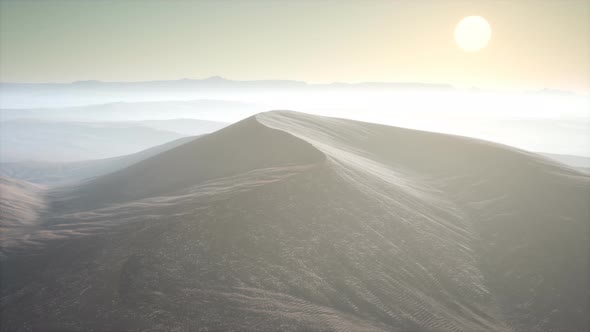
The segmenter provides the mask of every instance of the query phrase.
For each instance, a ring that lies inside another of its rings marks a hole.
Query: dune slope
[[[10,227],[26,225],[34,222],[38,219],[38,215],[45,207],[45,200],[42,195],[45,189],[41,186],[20,180],[6,177],[0,177],[0,226],[4,229]]]
[[[589,177],[535,155],[495,144],[466,138],[288,112],[263,113],[109,175],[53,195],[49,215],[26,239],[44,244],[43,254],[26,246],[3,249],[2,328],[8,330],[22,327],[82,330],[204,329],[209,330],[452,331],[522,331],[587,330],[588,303]]]

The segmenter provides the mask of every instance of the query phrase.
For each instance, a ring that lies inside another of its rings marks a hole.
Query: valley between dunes
[[[255,115],[218,131],[176,145],[116,170],[70,186],[46,188],[9,180],[2,182],[3,201],[11,207],[2,209],[2,265],[1,330],[97,330],[236,331],[585,331],[589,328],[590,176],[538,155],[480,140],[286,111],[274,111]]]

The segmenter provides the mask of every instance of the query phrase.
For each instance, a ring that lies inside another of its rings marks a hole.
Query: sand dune
[[[47,106],[52,104],[46,100],[40,103],[43,108],[0,108],[0,115],[3,121],[22,120],[65,121],[90,122],[104,122],[111,121],[126,122],[147,121],[157,125],[166,125],[165,121],[177,122],[177,118],[192,121],[204,121],[200,124],[208,124],[215,127],[219,127],[220,123],[231,121],[232,122],[260,112],[266,107],[250,103],[234,101],[202,99],[201,100],[171,101],[160,101],[120,102],[120,101],[103,104],[90,103],[86,105],[73,107]],[[34,97],[28,99],[25,103],[34,101]],[[47,94],[49,99],[56,95]],[[143,94],[143,99],[147,95]],[[197,134],[192,131],[192,135]],[[71,92],[67,94],[72,96]]]
[[[549,158],[584,172],[590,173],[590,157],[577,156],[573,155],[552,154],[548,153],[540,153],[548,158]]]
[[[93,181],[51,194],[49,213],[14,247],[3,246],[2,329],[28,328],[66,330],[186,330],[475,331],[585,331],[588,327],[590,199],[590,177],[534,154],[474,139],[288,112],[263,113]]]
[[[18,179],[38,184],[54,186],[60,186],[75,183],[111,173],[122,169],[163,152],[191,141],[197,138],[196,136],[182,138],[160,145],[133,154],[111,158],[72,162],[49,162],[37,161],[4,163],[0,163],[0,176]]]
[[[56,121],[50,118],[52,112],[46,110],[48,120],[24,120],[4,121],[0,122],[2,130],[0,137],[0,159],[3,163],[30,162],[63,163],[112,158],[140,152],[140,151],[184,137],[201,135],[213,132],[227,126],[227,123],[211,121],[190,119],[164,120],[152,120],[117,122],[112,121],[92,122]],[[103,115],[104,120],[108,115]]]
[[[67,162],[106,158],[125,155],[136,152],[187,136],[179,133],[153,129],[133,122],[123,123],[96,123],[40,121],[29,120],[1,121],[0,144],[0,161],[5,162],[38,161]]]

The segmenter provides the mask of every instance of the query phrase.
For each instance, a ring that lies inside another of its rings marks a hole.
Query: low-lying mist
[[[475,90],[461,90],[439,85],[364,83],[354,84],[311,84],[289,81],[259,81],[243,82],[226,80],[221,78],[212,78],[204,80],[191,80],[124,83],[80,82],[69,84],[2,84],[1,120],[31,119],[49,121],[129,121],[193,119],[232,123],[261,112],[271,110],[294,110],[314,114],[339,117],[396,126],[486,139],[531,151],[584,156],[590,156],[590,96],[557,91],[517,92],[494,92]]]

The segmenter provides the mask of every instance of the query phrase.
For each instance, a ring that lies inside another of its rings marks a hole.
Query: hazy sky
[[[57,82],[93,79],[109,81],[128,81],[208,77],[218,75],[237,80],[288,79],[315,82],[401,81],[449,83],[459,86],[508,89],[527,89],[550,88],[590,92],[590,0],[509,0],[505,1],[449,0],[345,0],[283,1],[275,0],[243,1],[233,0],[199,1],[0,1],[0,79],[5,82]],[[488,20],[492,28],[492,38],[488,47],[478,53],[467,53],[457,47],[452,36],[459,19],[470,15],[480,15]]]

